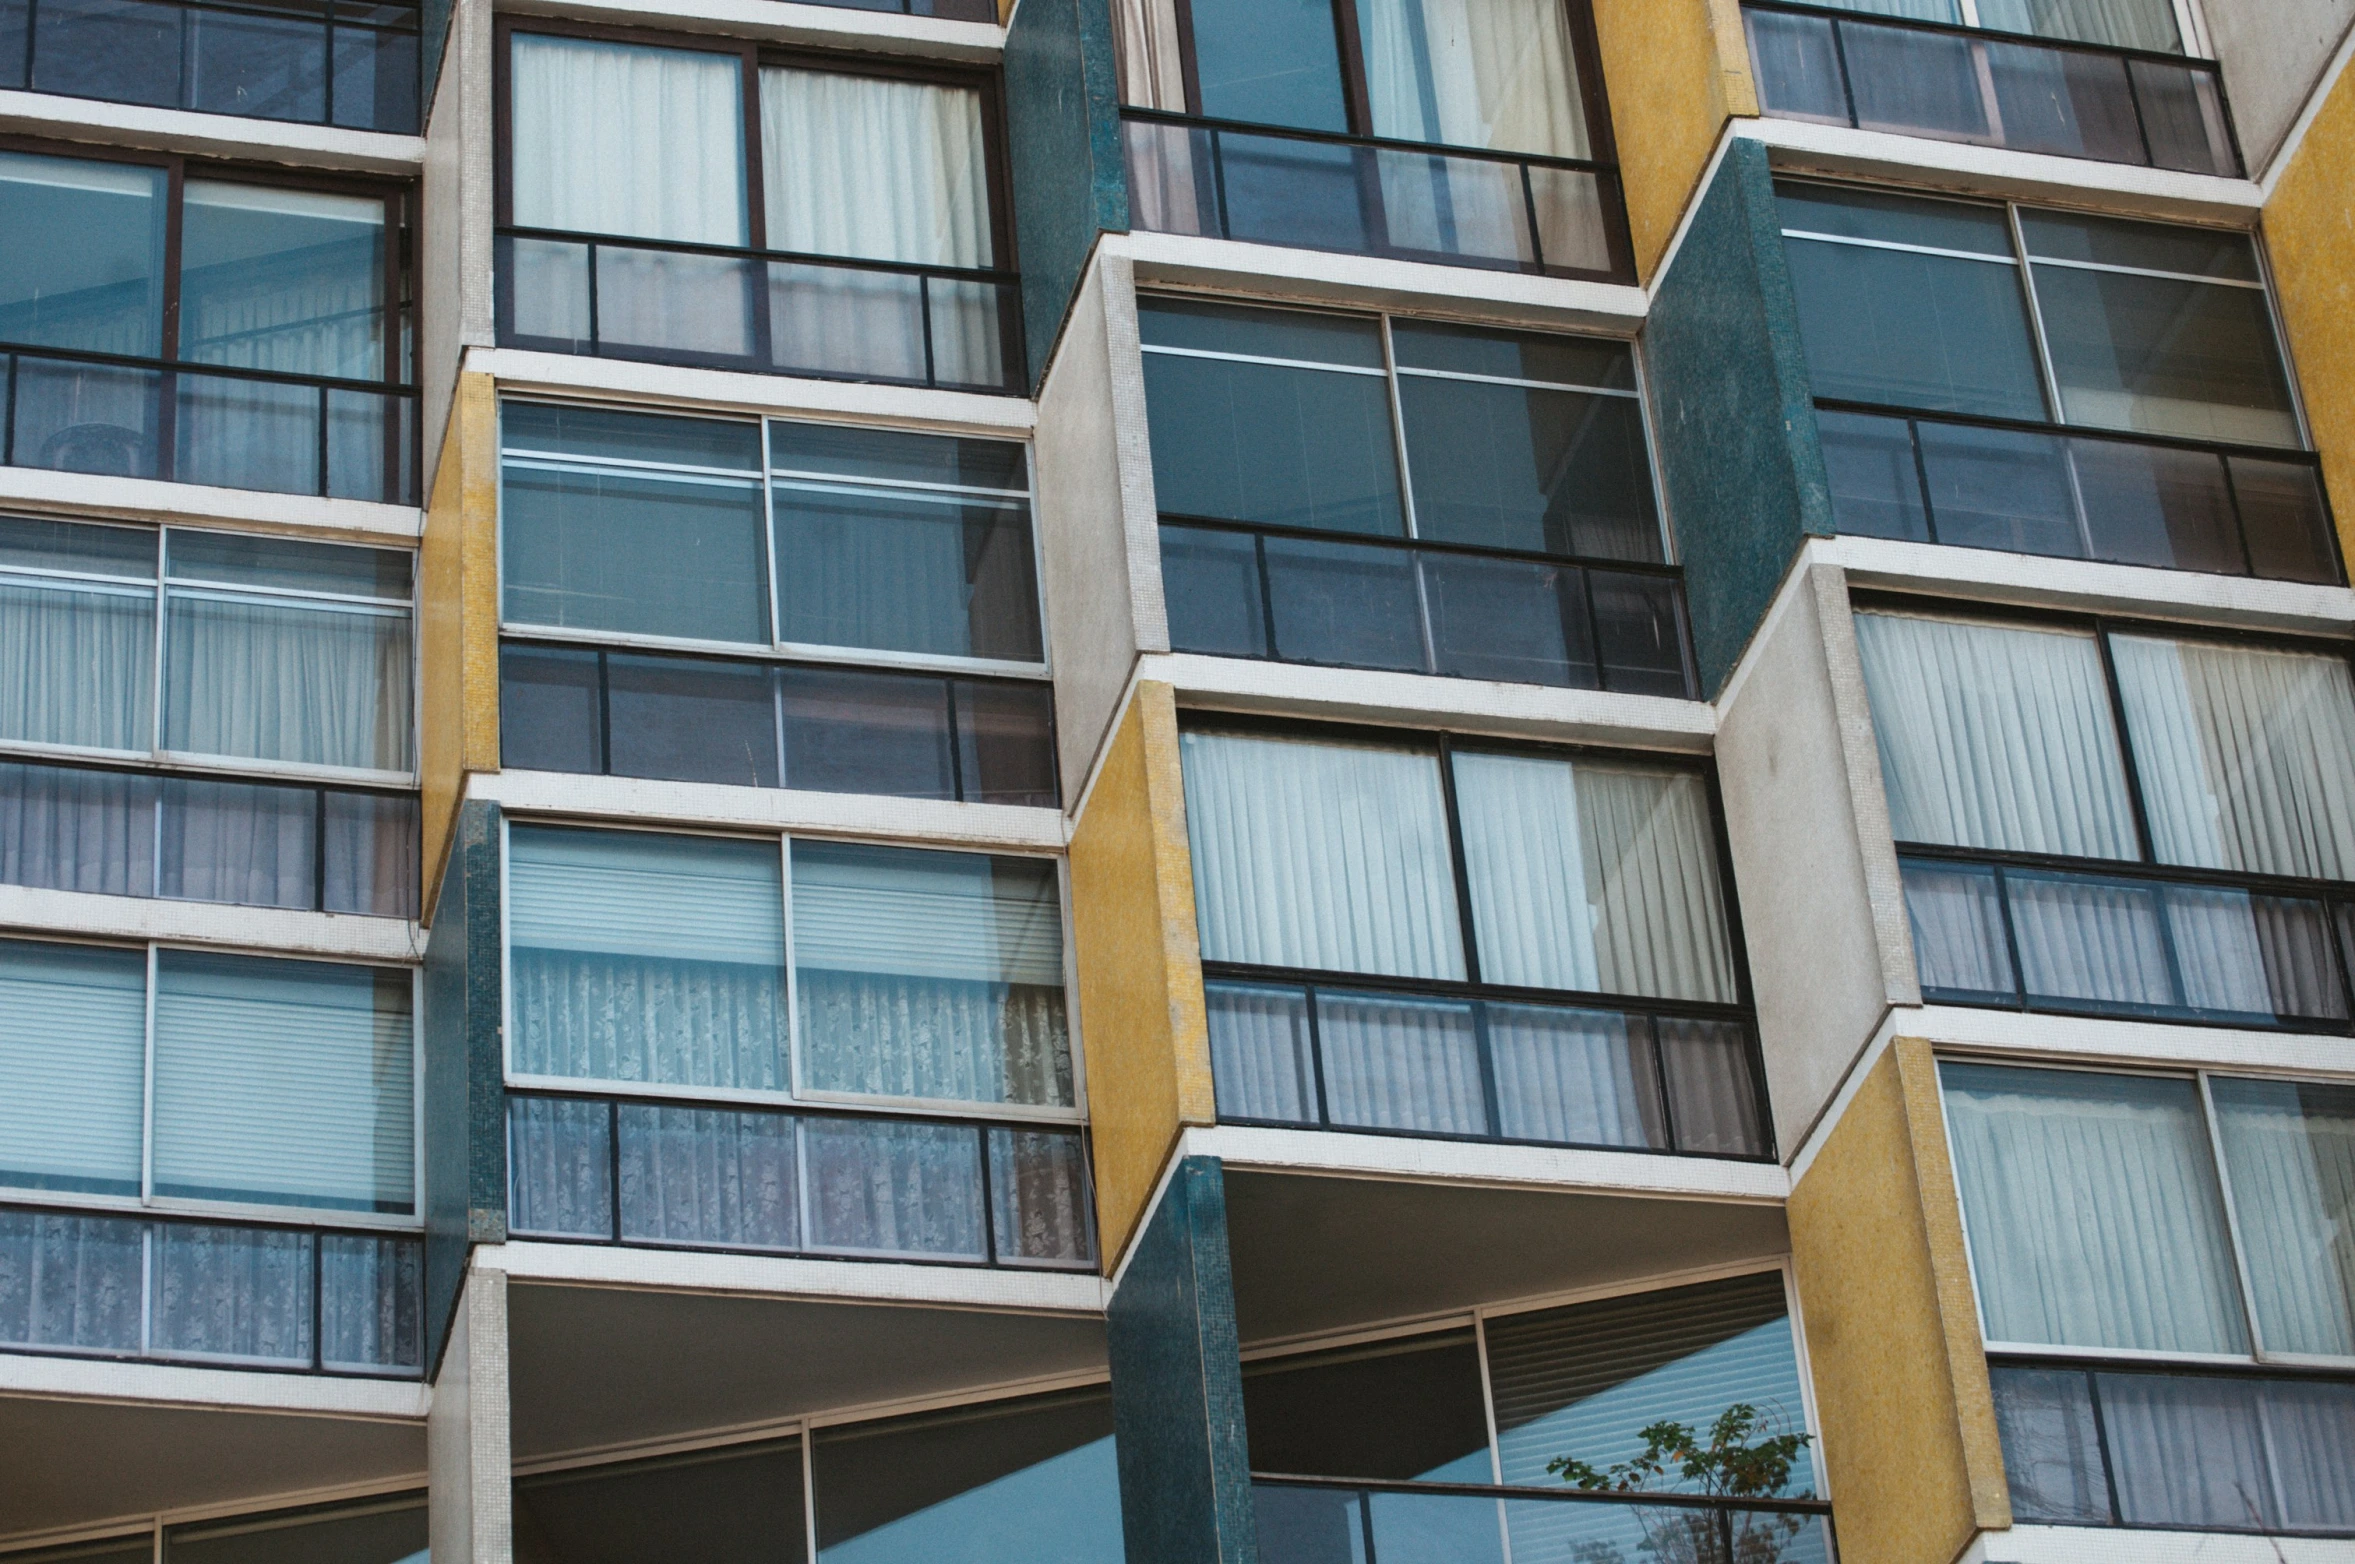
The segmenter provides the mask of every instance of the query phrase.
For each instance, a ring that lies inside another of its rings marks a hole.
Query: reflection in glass
[[[1243,1384],[1252,1471],[1294,1475],[1478,1483],[1493,1481],[1478,1350],[1470,1330],[1439,1333],[1246,1363]]]
[[[532,1564],[638,1564],[660,1556],[692,1558],[708,1564],[801,1564],[808,1558],[802,1454],[796,1439],[517,1477],[512,1488],[516,1557]]]
[[[158,357],[161,347],[166,172],[164,168],[0,151],[0,232],[75,236],[71,244],[11,245],[0,269],[0,341],[142,357]],[[19,463],[25,462],[20,424]]]

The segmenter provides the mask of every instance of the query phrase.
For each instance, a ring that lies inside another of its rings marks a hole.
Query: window
[[[2355,1241],[2346,1218],[2355,1181],[2355,1090],[2277,1080],[2127,1075],[1956,1062],[1941,1063],[1947,1112],[2015,1508],[2020,1520],[2258,1531],[2355,1531],[2355,1290]],[[2248,1372],[2252,1364],[2305,1366],[2292,1372]]]
[[[1420,1557],[1497,1560],[1500,1528],[1514,1556],[1629,1561],[1644,1558],[1828,1559],[1828,1506],[1816,1502],[1812,1442],[1781,1273],[1771,1272],[1530,1311],[1485,1315],[1464,1326],[1257,1359],[1244,1364],[1244,1396],[1260,1542],[1270,1558]],[[1673,1422],[1700,1436],[1749,1408],[1737,1437],[1754,1448],[1781,1441],[1788,1469],[1751,1499],[1684,1508],[1642,1501],[1646,1490],[1691,1496],[1701,1489],[1676,1475],[1598,1496],[1644,1448],[1643,1430]],[[1490,1494],[1417,1491],[1430,1482],[1490,1489]],[[1600,1479],[1590,1488],[1559,1468],[1581,1462]]]
[[[1774,116],[2229,177],[2242,172],[2215,65],[2187,59],[2175,0],[1749,0],[1744,13],[1763,108]]]
[[[1130,45],[1124,91],[1131,199],[1140,228],[1476,265],[1610,277],[1628,271],[1624,226],[1586,8],[1559,0],[1502,0],[1470,7],[1441,0],[1190,0],[1121,0],[1122,24]]]
[[[1188,728],[1181,746],[1219,1111],[1227,1119],[1742,1156],[1767,1149],[1707,781],[1696,769],[1618,759],[1294,729]]]
[[[1172,646],[1186,651],[1679,696],[1688,694],[1677,573],[1666,559],[1632,351],[1625,343],[1151,298],[1139,304]]]
[[[1048,806],[1058,801],[1024,448],[1015,443],[777,422],[756,424],[509,402],[505,407],[503,743],[510,767]],[[678,655],[691,647],[751,653],[731,659]],[[555,639],[605,641],[604,648],[545,644]]]
[[[2325,1031],[2349,1029],[2348,987],[2340,942],[2355,929],[2344,888],[2355,872],[2355,681],[2343,656],[2284,643],[2209,640],[2077,622],[2004,623],[1879,611],[1858,614],[1857,632],[1926,999]]]
[[[335,1505],[213,1519],[182,1525],[157,1525],[110,1539],[0,1555],[14,1564],[253,1564],[404,1564],[421,1556],[428,1545],[426,1496],[420,1493]]]
[[[681,1547],[718,1564],[807,1564],[813,1539],[820,1564],[1004,1564],[1043,1559],[1072,1564],[1120,1564],[1123,1546],[1109,1396],[1094,1389],[957,1407],[888,1421],[821,1426],[789,1439],[537,1474],[515,1482],[518,1556],[539,1564],[620,1564]]]
[[[406,197],[358,181],[312,187],[218,173],[168,157],[144,162],[0,151],[0,231],[19,240],[0,244],[0,371],[6,374],[0,459],[15,465],[414,505],[414,395],[408,391],[411,320],[405,259]],[[73,246],[26,244],[21,235],[74,233]]]
[[[1021,389],[1018,300],[1002,207],[994,89],[980,77],[908,67],[854,71],[825,60],[643,34],[582,36],[502,25],[502,96],[509,160],[501,187],[500,310],[502,341],[547,350],[996,391]]]
[[[1052,861],[831,843],[677,836],[515,824],[509,832],[508,1071],[519,1086],[630,1097],[627,1102],[517,1096],[512,1125],[516,1230],[599,1239],[1053,1265],[1087,1261],[1084,1158],[1075,1132],[1079,1091],[1067,1018],[1059,873]],[[951,1120],[736,1110],[788,1104],[853,1104],[958,1115]]]
[[[381,1231],[330,1231],[361,1214],[413,1226],[417,1206],[412,974],[408,971],[159,948],[142,949],[3,940],[0,951],[0,1201],[0,1304],[0,1347],[408,1374],[421,1368],[421,1251],[415,1241]],[[226,1226],[170,1213],[266,1216],[275,1226]]]
[[[2074,214],[1898,196],[1832,186],[1787,183],[1777,188],[1838,526],[1843,532],[2330,584],[2341,578],[2317,463],[2307,452],[2256,249],[2247,235]]]
[[[253,12],[158,0],[130,9],[60,0],[13,0],[0,15],[0,88],[412,135],[418,132],[419,25],[416,5],[386,2],[357,10],[316,3]]]

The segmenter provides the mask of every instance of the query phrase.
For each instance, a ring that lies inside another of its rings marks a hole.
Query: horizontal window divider
[[[1309,988],[1318,991],[1368,991],[1439,1000],[1471,1000],[1589,1010],[1618,1011],[1670,1018],[1728,1021],[1747,1025],[1753,1020],[1751,1009],[1744,1004],[1660,999],[1606,993],[1523,988],[1462,980],[1412,978],[1270,967],[1206,960],[1201,964],[1205,979]]]
[[[1780,231],[1784,238],[1910,254],[1917,254],[2018,267],[2020,262],[2017,256],[1983,251],[1962,250],[1811,230],[1785,228]]]
[[[1959,37],[2189,68],[2220,76],[2219,62],[2195,55],[2040,36],[1895,15],[1813,5],[1800,0],[1740,0],[1743,9],[1861,23],[1910,31]]]
[[[767,473],[770,478],[792,480],[797,484],[826,489],[854,488],[899,492],[934,493],[962,497],[978,497],[1028,502],[1032,497],[1030,490],[930,482],[776,467],[772,466]]]
[[[1355,1479],[1252,1472],[1251,1482],[1264,1485],[1419,1495],[1707,1510],[1767,1511],[1784,1513],[1830,1515],[1834,1506],[1828,1500],[1774,1497],[1726,1497],[1665,1491],[1624,1492],[1584,1490],[1562,1484],[1548,1487],[1488,1485],[1385,1479]]]
[[[1295,1133],[1344,1135],[1354,1139],[1369,1137],[1418,1142],[1443,1142],[1468,1146],[1488,1146],[1561,1152],[1618,1154],[1654,1160],[1663,1158],[1722,1163],[1726,1162],[1772,1164],[1779,1160],[1771,1151],[1747,1152],[1698,1151],[1679,1147],[1535,1139],[1505,1135],[1353,1123],[1276,1119],[1221,1113],[1216,1123],[1222,1127],[1280,1130]]]
[[[210,780],[300,783],[389,795],[415,795],[419,781],[414,773],[378,772],[162,751],[123,751],[0,740],[0,761],[41,761],[73,764],[83,768],[166,776],[193,776]]]
[[[2030,420],[1817,396],[1814,403],[1819,410],[1979,428],[2186,450],[2222,456],[2274,461],[2320,469],[2321,457],[2304,447],[2257,445],[2142,432],[2105,426]]]
[[[1184,347],[1144,342],[1140,350],[1146,354],[1238,363],[1376,378],[1387,378],[1387,371],[1377,366],[1352,365]]]
[[[95,596],[152,599],[156,587],[152,580],[142,582],[123,578],[98,578],[77,576],[58,571],[22,571],[0,568],[0,584],[23,590],[66,592]]]
[[[2258,1357],[1990,1342],[1985,1347],[1990,1363],[1996,1367],[2066,1369],[2125,1374],[2183,1374],[2250,1379],[2344,1381],[2355,1374],[2355,1359]]]
[[[409,619],[413,611],[411,603],[313,593],[298,593],[232,585],[210,584],[198,585],[176,582],[166,583],[169,594],[177,599],[220,603],[255,604],[262,601],[274,606],[297,607],[316,612],[385,618]]]
[[[791,1261],[881,1263],[994,1274],[1019,1275],[1040,1272],[1095,1274],[1096,1261],[993,1260],[982,1256],[945,1256],[884,1249],[800,1247],[786,1248],[744,1244],[694,1243],[635,1236],[619,1239],[610,1236],[510,1228],[508,1241],[517,1242],[686,1254],[740,1256]]]
[[[213,594],[246,599],[261,597],[297,603],[339,604],[406,612],[415,607],[412,599],[349,593],[342,593],[196,578],[166,577],[166,586],[176,592]]]
[[[1052,681],[1052,671],[1046,664],[987,659],[960,659],[930,654],[813,646],[797,643],[748,643],[695,641],[502,622],[499,633],[502,640],[597,650],[629,651],[788,665],[813,665],[903,673],[913,672],[1045,682]]]
[[[1164,512],[1159,515],[1160,525],[1323,543],[1354,544],[1441,553],[1486,559],[1503,559],[1541,564],[1642,575],[1682,583],[1682,566],[1672,562],[1623,560],[1502,548],[1417,537],[1363,534],[1278,524],[1196,517]]]
[[[155,575],[125,576],[15,564],[0,565],[0,580],[25,585],[19,578],[34,578],[32,584],[44,584],[51,581],[78,586],[127,586],[142,592],[152,591],[156,581]]]
[[[814,265],[1005,285],[1019,284],[1020,273],[1000,268],[977,268],[769,249],[584,232],[505,226],[496,231],[506,238],[632,249],[642,249],[804,265]]]
[[[1636,389],[1598,386],[1427,368],[1400,364],[1394,372],[1401,377],[1452,381],[1601,396],[1640,401],[1643,393]]]
[[[1900,857],[1964,866],[1977,865],[1997,868],[2096,877],[2129,878],[2163,884],[2181,884],[2297,899],[2334,901],[2355,900],[2355,883],[2308,879],[2197,867],[2180,867],[2142,861],[2083,858],[2028,852],[1905,842],[1895,844]]]
[[[142,357],[0,341],[0,354],[151,371],[246,380],[330,390],[343,390],[387,396],[415,396],[418,386],[387,380],[369,380],[313,375],[179,359]]]
[[[634,1082],[591,1083],[572,1078],[509,1075],[506,1090],[514,1096],[596,1102],[618,1102],[722,1111],[764,1110],[807,1117],[850,1116],[911,1122],[955,1122],[989,1126],[1083,1130],[1086,1120],[1083,1109],[1028,1108],[1012,1104],[935,1102],[928,1100],[843,1096],[785,1095],[742,1089],[651,1086]]]
[[[2264,293],[2266,285],[2261,279],[2229,278],[2043,255],[2031,251],[2026,254],[2030,264],[2040,266],[2056,266],[2068,269],[2142,277],[2204,285],[2224,286]]]
[[[1357,146],[1416,155],[1459,157],[1474,160],[1616,175],[1616,164],[1602,160],[1559,157],[1545,154],[1503,151],[1441,143],[1430,143],[1269,125],[1125,105],[1120,110],[1122,119],[1188,128],[1324,144]]]
[[[707,476],[746,480],[757,483],[764,475],[759,467],[729,468],[637,459],[577,452],[539,450],[525,447],[502,446],[501,462],[534,467],[601,470],[616,469],[628,472],[644,472],[667,476]],[[526,398],[513,398],[514,405],[534,407],[565,406]]]
[[[40,1190],[0,1185],[0,1211],[35,1211],[43,1215],[84,1215],[103,1218],[129,1218],[193,1226],[229,1226],[244,1229],[372,1237],[423,1237],[423,1218],[316,1208],[201,1201],[160,1196],[143,1203],[137,1195],[113,1196],[80,1192]]]
[[[501,467],[515,471],[577,473],[595,476],[654,477],[673,484],[726,489],[759,490],[764,478],[757,470],[726,470],[684,467],[668,467],[650,463],[626,463],[563,455],[503,452]]]

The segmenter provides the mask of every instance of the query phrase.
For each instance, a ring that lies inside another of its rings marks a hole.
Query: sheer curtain
[[[2042,630],[1877,613],[1859,613],[1855,622],[1894,833],[1899,841],[2128,859],[2139,856],[2120,752],[2098,647],[2090,633]]]
[[[792,1115],[625,1103],[619,1109],[620,1230],[625,1240],[733,1248],[793,1250],[800,1243],[796,1123]]]
[[[0,575],[0,737],[17,741],[145,752],[153,745],[154,589]]]
[[[154,894],[155,813],[159,779],[149,775],[54,766],[0,763],[0,883],[119,895],[146,896]]]
[[[1319,970],[1458,980],[1466,976],[1437,757],[1430,752],[1219,733],[1182,733],[1181,752],[1203,954],[1206,959]]]
[[[2246,1353],[2249,1349],[2216,1177],[2195,1083],[2181,1080],[1949,1063],[1940,1067],[1956,1168],[1987,1336],[1996,1342],[2183,1352]]]
[[[2217,1080],[2212,1091],[2263,1343],[2271,1351],[2355,1357],[2355,1089],[2271,1081]]]
[[[410,613],[404,610],[304,603],[174,587],[167,613],[165,749],[405,773],[413,767],[411,740],[413,665]]]
[[[141,1349],[145,1224],[136,1220],[68,1215],[24,1210],[0,1210],[0,1343],[23,1347],[135,1352]]]
[[[1565,7],[1554,0],[1356,0],[1374,132],[1386,138],[1571,158],[1591,156],[1582,96]]]
[[[2355,878],[2355,682],[2343,657],[2118,634],[2111,643],[2157,854],[2164,863],[2340,881]]]
[[[652,47],[517,32],[512,38],[511,95],[514,220],[518,226],[731,246],[747,245],[741,59],[735,54]]]
[[[974,543],[1006,533],[1018,534],[1027,564],[1028,532],[1022,507],[900,491],[851,489],[780,479],[772,483],[776,518],[780,640],[958,656],[986,655],[1004,631],[976,621]]]

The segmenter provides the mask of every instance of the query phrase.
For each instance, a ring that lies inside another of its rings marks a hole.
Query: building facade
[[[336,0],[0,0],[0,1564],[632,1564],[667,1557],[818,1564],[2035,1564],[2355,1561],[2355,70],[2355,0]]]

